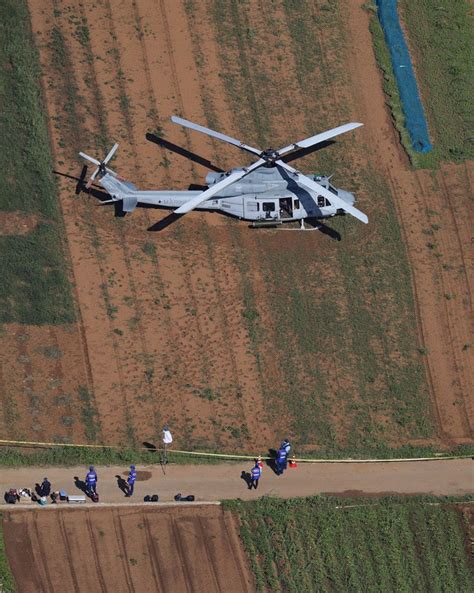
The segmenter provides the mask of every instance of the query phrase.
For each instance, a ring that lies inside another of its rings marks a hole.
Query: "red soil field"
[[[246,593],[255,590],[252,577],[247,568],[245,554],[239,540],[235,516],[216,506],[208,507],[149,509],[144,507],[95,509],[63,509],[52,512],[8,512],[4,514],[3,528],[8,557],[18,590],[23,593],[82,591],[125,593],[151,591],[159,593],[173,592]]]
[[[243,224],[212,214],[194,213],[162,232],[146,232],[169,212],[141,208],[125,218],[114,218],[111,207],[99,207],[94,196],[74,195],[75,180],[59,177],[61,203],[79,315],[79,323],[70,327],[38,328],[7,326],[0,339],[5,356],[2,393],[9,394],[1,434],[16,437],[131,444],[157,438],[163,422],[171,422],[180,446],[233,448],[241,442],[248,449],[266,447],[288,430],[294,410],[270,410],[264,394],[287,379],[281,370],[288,362],[271,340],[278,332],[271,315],[272,294],[268,294],[259,261],[263,242]],[[240,155],[230,148],[171,124],[167,119],[173,112],[213,128],[209,113],[218,114],[219,129],[232,135],[239,115],[233,112],[221,73],[238,67],[240,56],[222,65],[210,0],[200,2],[201,10],[190,12],[184,0],[101,0],[29,0],[32,28],[38,45],[56,169],[75,176],[79,173],[78,150],[101,157],[115,140],[122,144],[112,167],[144,189],[152,187],[185,189],[190,182],[202,182],[207,169],[145,140],[145,132],[153,132],[226,168],[239,164]],[[324,79],[324,92],[313,100],[331,118],[365,122],[360,143],[347,142],[346,152],[357,166],[371,166],[388,181],[394,199],[411,266],[419,342],[426,350],[424,361],[437,430],[432,442],[445,446],[471,441],[473,420],[472,321],[472,214],[468,197],[472,187],[472,164],[443,166],[435,175],[411,170],[394,131],[385,102],[368,27],[368,16],[357,0],[341,2],[346,43],[353,50],[344,52],[350,82]],[[296,74],[297,51],[283,51],[291,45],[282,3],[273,3],[273,26],[278,28],[282,45],[274,51],[285,58],[284,72],[274,66],[269,54],[262,54],[261,62],[281,102],[292,111],[280,110],[271,119],[276,143],[284,145],[290,116],[292,139],[306,136],[308,131]],[[313,253],[324,253],[328,243],[318,234],[288,236],[267,234],[265,249],[304,250],[309,263]],[[260,322],[268,331],[268,343],[256,353],[242,316],[246,285],[257,298]],[[321,362],[329,384],[337,389],[356,390],[353,377],[328,358]],[[240,6],[265,41],[271,42],[261,1]],[[101,424],[91,437],[86,428],[78,388],[90,395],[90,404]],[[326,65],[341,60],[324,31],[317,42]],[[436,257],[427,249],[422,229],[439,220]],[[340,294],[344,290],[334,270],[321,267],[321,282],[330,282]],[[346,409],[334,406],[334,421],[344,437]],[[302,384],[308,381],[303,362],[294,360],[295,373]],[[371,218],[378,208],[365,193],[361,198]],[[45,357],[45,346],[59,349],[61,356]],[[34,397],[37,392],[48,395],[39,407]],[[370,230],[358,229],[361,242],[368,239]],[[244,272],[237,253],[246,253]]]

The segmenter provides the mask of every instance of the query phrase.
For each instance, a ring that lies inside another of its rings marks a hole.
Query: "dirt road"
[[[171,501],[176,493],[195,494],[197,501],[211,501],[234,498],[251,499],[264,495],[285,497],[314,495],[320,493],[339,493],[352,492],[372,494],[381,492],[407,494],[422,493],[440,495],[462,495],[474,492],[474,466],[471,458],[447,461],[342,464],[301,464],[295,469],[288,469],[283,476],[276,476],[269,467],[264,467],[259,489],[250,491],[241,476],[242,471],[249,471],[251,464],[247,462],[212,465],[171,465],[166,467],[166,475],[159,464],[140,468],[133,501],[143,500],[143,495],[158,493],[161,501]],[[33,486],[47,475],[55,490],[63,489],[72,494],[80,493],[74,482],[75,475],[83,481],[86,467],[41,467],[8,469],[3,470],[0,479],[0,491],[13,487]],[[99,488],[102,502],[130,502],[119,488],[117,476],[126,477],[126,467],[112,466],[98,468]]]

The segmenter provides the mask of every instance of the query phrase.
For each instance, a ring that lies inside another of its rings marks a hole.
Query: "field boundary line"
[[[292,458],[293,461],[300,463],[379,463],[402,462],[412,462],[463,459],[474,458],[474,454],[454,455],[444,455],[441,453],[436,453],[431,457],[396,458],[364,459],[355,459],[351,458],[339,459]],[[128,448],[115,445],[81,444],[65,443],[55,443],[7,440],[0,439],[0,446],[7,446],[9,445],[21,447],[44,447],[51,448],[58,447],[81,448],[89,448],[125,450]],[[262,460],[271,460],[275,458],[269,456],[249,455],[243,455],[180,450],[168,449],[168,453],[175,453],[184,455],[230,459],[237,459],[254,460],[258,458]],[[158,449],[152,450],[146,447],[141,447],[137,449],[153,452],[158,452]]]

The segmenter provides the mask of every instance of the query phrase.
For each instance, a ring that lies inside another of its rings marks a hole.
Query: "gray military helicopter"
[[[103,160],[99,161],[82,152],[80,156],[97,166],[85,187],[89,189],[96,178],[112,198],[101,203],[106,204],[121,202],[124,212],[132,212],[138,204],[175,209],[175,215],[182,215],[196,209],[220,211],[228,215],[252,222],[252,226],[276,226],[288,222],[300,221],[301,229],[305,229],[304,219],[320,219],[348,213],[367,224],[369,218],[354,206],[355,196],[350,192],[334,187],[327,176],[305,175],[282,160],[283,156],[324,143],[333,138],[363,125],[359,123],[349,123],[289,145],[278,150],[270,148],[263,151],[243,143],[238,140],[176,116],[171,116],[173,122],[228,143],[259,157],[257,161],[246,167],[235,168],[225,172],[209,172],[206,177],[207,190],[176,191],[140,190],[107,167],[118,147],[116,143]]]

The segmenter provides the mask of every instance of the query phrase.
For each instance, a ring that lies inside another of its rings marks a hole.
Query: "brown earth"
[[[296,76],[298,55],[288,34],[288,20],[282,2],[272,2],[272,29],[268,27],[264,2],[256,0],[236,7],[236,17],[263,57],[257,62],[246,46],[223,51],[212,20],[213,1],[207,0],[195,11],[196,3],[173,0],[100,1],[29,0],[33,28],[40,52],[56,169],[73,174],[79,149],[98,157],[116,140],[122,145],[112,166],[142,187],[184,188],[191,182],[202,183],[206,168],[144,140],[146,131],[153,132],[226,168],[239,161],[235,150],[167,122],[172,112],[230,133],[247,128],[248,142],[286,144],[290,112],[292,139],[314,133],[310,112],[332,123],[354,118],[365,123],[361,142],[344,142],[344,152],[355,167],[372,167],[389,181],[411,264],[420,345],[427,350],[424,359],[440,444],[451,445],[472,440],[473,406],[471,298],[472,278],[472,211],[469,207],[472,165],[444,165],[436,175],[412,171],[400,149],[384,100],[368,27],[368,16],[357,0],[345,0],[341,6],[346,47],[336,49],[331,31],[323,29],[315,47],[321,60],[303,83]],[[98,207],[94,196],[74,196],[74,181],[60,177],[61,200],[79,310],[79,324],[69,328],[42,329],[9,327],[0,337],[8,349],[2,378],[6,399],[3,434],[68,439],[123,443],[155,439],[164,420],[170,422],[183,445],[213,447],[242,446],[260,448],[290,432],[292,415],[299,412],[275,401],[270,411],[266,399],[274,390],[291,391],[286,353],[274,345],[280,330],[271,315],[272,296],[260,262],[270,252],[298,260],[318,281],[304,286],[317,300],[325,297],[322,286],[329,283],[343,315],[351,309],[346,289],[331,258],[335,250],[320,233],[254,235],[244,225],[213,214],[192,213],[181,223],[156,233],[145,231],[167,217],[167,212],[139,208],[131,216],[114,218],[110,207]],[[347,367],[328,354],[321,357],[319,368],[333,394],[329,416],[343,439],[352,429],[346,420],[360,403],[352,367],[354,354],[347,352]],[[242,317],[248,292],[255,295],[260,322],[267,332],[265,342],[256,347]],[[229,99],[222,73],[241,81],[243,65],[251,70],[249,88],[237,87],[243,98],[239,107]],[[302,394],[315,379],[308,371],[309,357],[300,353],[290,361]],[[378,209],[366,188],[359,197],[373,220]],[[62,357],[46,358],[38,348],[61,343]],[[80,385],[90,393],[88,416],[77,394]],[[358,229],[357,240],[370,247],[370,229]],[[321,1],[310,5],[314,20],[324,15]],[[101,422],[99,430],[86,430],[94,411]],[[347,404],[337,396],[342,391],[354,393]],[[262,103],[261,85],[273,90]],[[65,46],[52,43],[59,30]],[[342,59],[350,81],[340,76]],[[263,49],[277,45],[271,59]],[[375,420],[388,422],[382,409]],[[315,258],[314,253],[326,253],[327,261]],[[296,337],[287,336],[291,349]]]
[[[230,512],[223,511],[221,507],[207,507],[152,509],[141,507],[130,508],[61,509],[53,513],[29,512],[25,513],[5,512],[3,526],[7,553],[18,591],[22,593],[108,591],[116,593],[153,591],[166,593],[197,592],[247,593],[255,589],[238,535],[236,520]]]
[[[34,214],[25,214],[24,212],[16,211],[9,212],[7,211],[0,211],[0,235],[25,235],[35,228],[39,220],[38,216]]]

